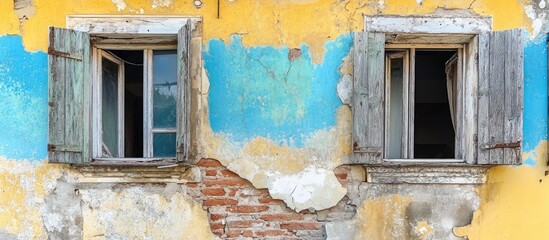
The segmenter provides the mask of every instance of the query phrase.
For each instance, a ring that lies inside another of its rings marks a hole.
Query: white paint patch
[[[125,10],[125,9],[127,6],[127,5],[124,0],[111,0],[116,7],[117,7],[118,11],[119,12]]]
[[[419,5],[421,5],[423,1],[424,0],[416,0],[416,3]]]
[[[339,97],[343,104],[351,105],[352,89],[352,79],[350,75],[346,75],[342,77],[338,83],[337,88],[337,92]]]
[[[535,8],[531,5],[524,6],[524,10],[527,16],[532,20],[532,24],[533,32],[531,36],[530,35],[530,39],[534,39],[535,38],[539,35],[542,30],[543,27],[546,20],[547,14],[545,11],[541,11],[537,12]],[[540,4],[541,6],[541,1]]]
[[[152,7],[154,9],[156,9],[158,7],[169,7],[172,3],[173,5],[174,0],[153,0]]]
[[[546,1],[545,0],[541,0],[539,3],[539,7],[542,9],[544,9],[546,6]]]
[[[269,189],[273,198],[282,199],[287,204],[289,208],[296,210],[298,212],[305,209],[312,208],[316,210],[322,210],[334,206],[347,193],[347,189],[342,187],[339,183],[334,173],[326,169],[318,168],[312,166],[297,174],[289,175],[283,175],[278,172],[268,172],[266,175],[272,180]]]

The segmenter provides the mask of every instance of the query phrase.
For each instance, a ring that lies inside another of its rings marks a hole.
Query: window
[[[191,21],[187,20],[176,28],[180,29],[177,33],[153,35],[149,34],[120,34],[116,33],[98,34],[82,31],[50,27],[49,66],[49,119],[48,156],[49,162],[83,165],[146,165],[163,166],[176,164],[189,159],[190,137],[190,53]]]
[[[475,165],[482,164],[520,164],[520,142],[522,137],[523,35],[521,29],[496,32],[490,32],[483,19],[466,18],[375,16],[366,17],[367,32],[355,33],[354,62],[353,118],[353,162],[377,165],[404,164],[410,163],[417,164]]]

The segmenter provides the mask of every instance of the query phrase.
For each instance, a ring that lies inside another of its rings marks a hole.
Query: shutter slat
[[[178,35],[177,51],[178,57],[178,79],[177,114],[177,161],[189,161],[190,145],[190,103],[191,99],[190,72],[190,52],[191,30],[191,23],[189,19],[186,24],[179,30]]]
[[[506,62],[505,71],[505,99],[504,122],[505,127],[504,142],[507,143],[518,143],[522,140],[521,131],[522,133],[523,91],[523,66],[524,62],[523,47],[523,38],[521,30],[515,30],[506,34],[507,49],[505,58]],[[520,148],[503,148],[504,154],[505,164],[519,164],[521,159]]]
[[[54,163],[86,164],[91,160],[89,134],[90,130],[91,92],[90,52],[90,42],[88,33],[56,28],[50,28],[49,65],[49,123],[48,146],[48,161]]]
[[[520,144],[516,147],[522,138],[522,126],[523,50],[522,30],[517,29],[499,32],[483,33],[479,35],[479,77],[478,122],[478,164],[520,164]]]
[[[352,163],[377,164],[382,162],[384,123],[384,89],[385,73],[384,68],[385,60],[384,53],[385,35],[381,33],[375,33],[360,32],[355,33],[353,58],[354,64],[353,109],[353,152]]]

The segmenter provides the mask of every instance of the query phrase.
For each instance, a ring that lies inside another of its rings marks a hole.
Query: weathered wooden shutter
[[[524,46],[523,31],[519,29],[497,32],[487,32],[479,35],[479,74],[478,97],[478,164],[520,164],[521,160],[522,123],[523,107],[523,82]]]
[[[91,123],[90,119],[91,107],[91,76],[90,65],[91,59],[89,33],[51,27],[49,31],[49,46],[48,50],[49,58],[49,94],[48,101],[49,109],[48,158],[50,163],[61,163],[84,164],[89,163],[91,159],[91,150],[90,131]]]
[[[190,52],[191,30],[191,23],[189,19],[186,24],[179,30],[177,42],[178,72],[178,82],[177,86],[178,90],[177,103],[177,161],[189,161],[190,145],[190,111],[191,103],[190,105],[191,97],[190,66]]]
[[[377,164],[382,162],[382,154],[384,146],[384,107],[385,93],[384,89],[385,73],[385,58],[384,54],[385,34],[379,33],[357,32],[354,39],[354,73],[353,96],[352,108],[353,112],[353,153],[352,162],[356,163]]]

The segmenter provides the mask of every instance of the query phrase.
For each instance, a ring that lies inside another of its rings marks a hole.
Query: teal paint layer
[[[47,140],[47,55],[42,52],[30,53],[24,50],[20,36],[2,36],[0,39],[0,156],[12,159],[24,159],[37,160],[46,158],[47,154],[46,148]]]
[[[525,50],[524,64],[525,72],[524,97],[523,144],[523,151],[528,152],[534,150],[539,144],[541,140],[547,140],[548,134],[548,61],[547,38],[546,34],[526,43]],[[537,162],[531,158],[524,160],[524,164],[533,166]]]
[[[289,47],[280,47],[262,46],[247,48],[242,45],[241,37],[237,35],[231,37],[231,42],[227,44],[220,40],[214,39],[209,41],[208,48],[204,53],[205,66],[210,83],[209,100],[209,119],[213,131],[227,134],[233,140],[241,142],[260,136],[273,140],[281,144],[287,144],[291,146],[302,146],[305,138],[315,131],[333,126],[336,122],[336,111],[342,104],[336,92],[337,84],[341,76],[339,68],[348,54],[353,43],[351,33],[339,37],[335,40],[326,43],[324,56],[322,64],[314,64],[308,46],[303,44],[300,48],[302,55],[291,62],[288,57]]]

